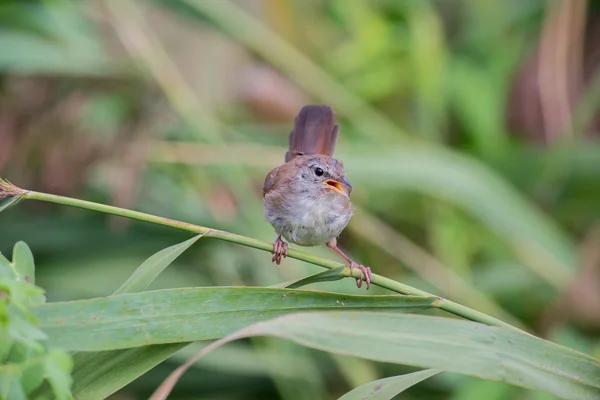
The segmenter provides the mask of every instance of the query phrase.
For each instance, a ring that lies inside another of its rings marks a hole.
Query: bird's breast
[[[352,215],[352,209],[350,201],[347,197],[337,193],[328,191],[317,195],[312,195],[293,196],[278,203],[282,206],[268,204],[268,198],[265,198],[265,214],[268,220],[283,237],[292,243],[304,246],[324,245],[331,239],[337,237],[347,225]]]

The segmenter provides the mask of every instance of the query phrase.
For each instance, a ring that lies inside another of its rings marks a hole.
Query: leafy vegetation
[[[35,285],[35,269],[31,251],[25,243],[19,241],[15,246],[11,263],[0,253],[0,356],[3,362],[0,366],[0,398],[19,400],[30,398],[31,394],[46,381],[50,384],[52,392],[57,399],[70,399],[72,359],[64,349],[57,348],[48,343],[49,336],[38,327],[39,323],[32,309],[46,302],[43,290]]]

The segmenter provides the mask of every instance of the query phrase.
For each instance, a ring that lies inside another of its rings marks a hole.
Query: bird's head
[[[325,155],[306,155],[297,157],[292,161],[296,166],[296,180],[300,185],[302,190],[315,190],[340,194],[349,197],[352,190],[352,186],[347,180],[345,176],[343,163],[340,161]]]

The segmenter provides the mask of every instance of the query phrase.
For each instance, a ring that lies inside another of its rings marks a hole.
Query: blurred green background
[[[282,162],[294,117],[305,103],[331,104],[342,124],[336,154],[345,163],[357,212],[338,243],[354,257],[378,273],[453,300],[521,326],[538,335],[600,357],[600,117],[600,23],[598,2],[581,0],[547,2],[539,0],[298,0],[10,1],[0,1],[0,175],[25,188],[116,205],[272,241],[275,233],[262,216],[261,186],[266,172]],[[27,241],[36,258],[40,284],[51,301],[110,295],[149,255],[190,236],[177,231],[65,207],[27,202],[0,215],[0,250],[7,255],[17,240]],[[362,383],[412,369],[321,353],[272,338],[230,344],[201,360],[176,387],[172,399],[334,399]],[[201,240],[163,273],[151,288],[220,285],[270,285],[320,271],[317,267],[289,259],[277,268],[266,253],[224,242]],[[399,399],[550,399],[548,395],[453,374],[443,374],[413,387]],[[191,346],[114,395],[113,399],[143,399],[197,347]],[[362,294],[350,279],[308,288]],[[316,247],[307,251],[338,260],[330,250]]]

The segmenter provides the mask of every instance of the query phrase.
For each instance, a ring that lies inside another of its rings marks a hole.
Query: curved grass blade
[[[283,283],[275,285],[269,286],[275,288],[298,288],[309,284],[316,283],[334,281],[340,280],[348,276],[343,274],[346,269],[346,267],[340,267],[329,270],[326,270],[294,281],[290,281]]]
[[[428,369],[412,373],[385,378],[370,382],[362,385],[343,395],[339,400],[352,400],[356,399],[365,400],[387,400],[391,399],[400,393],[416,384],[443,371],[432,369]]]
[[[414,296],[375,296],[351,295],[301,290],[243,287],[209,287],[160,290],[85,300],[49,303],[31,309],[39,320],[41,329],[49,335],[49,344],[71,351],[99,351],[155,344],[217,339],[256,322],[299,311],[328,310],[395,310],[399,312],[412,312],[428,309],[437,298]]]
[[[545,391],[559,397],[574,400],[592,400],[600,398],[600,361],[584,354],[544,340],[512,330],[466,321],[447,318],[402,314],[363,312],[304,312],[284,316],[255,324],[212,343],[172,373],[155,392],[151,399],[164,399],[186,369],[202,356],[223,344],[242,338],[254,336],[271,336],[290,340],[301,345],[328,352],[353,356],[376,361],[402,364],[464,374],[495,381],[500,381],[527,388]]]
[[[179,256],[200,238],[205,234],[200,234],[183,242],[164,249],[154,254],[141,264],[121,287],[115,291],[113,295],[128,293],[134,293],[143,291],[155,280],[157,276]]]

